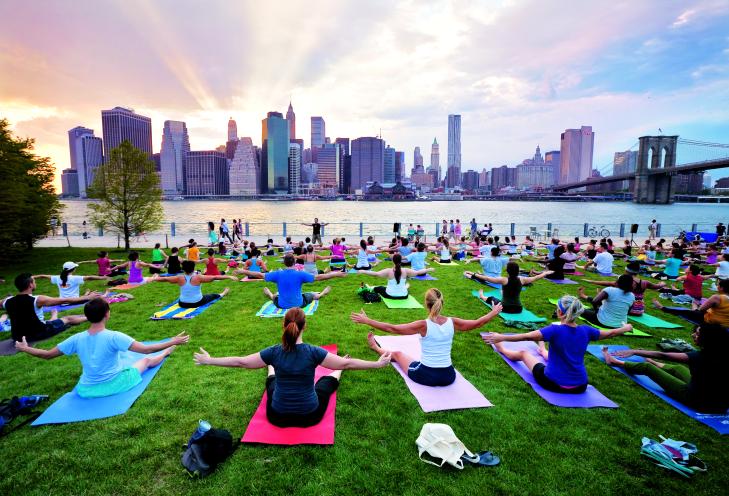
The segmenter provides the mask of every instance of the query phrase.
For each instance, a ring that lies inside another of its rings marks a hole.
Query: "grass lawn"
[[[156,340],[185,331],[191,335],[190,344],[177,348],[139,399],[125,415],[81,423],[22,428],[1,439],[0,494],[255,494],[339,495],[352,494],[457,495],[504,494],[678,494],[721,494],[729,485],[729,441],[588,355],[585,359],[591,383],[621,407],[617,409],[568,409],[549,406],[474,332],[458,334],[453,345],[453,361],[458,370],[495,405],[491,408],[424,414],[393,367],[378,370],[345,372],[338,395],[336,439],[333,447],[243,445],[211,476],[202,480],[190,479],[180,464],[181,447],[202,418],[240,438],[263,393],[266,371],[194,366],[191,353],[201,346],[215,356],[249,354],[280,341],[281,320],[254,317],[264,301],[261,284],[226,281],[210,284],[207,292],[231,286],[231,295],[190,321],[152,321],[148,317],[178,296],[177,286],[153,283],[131,290],[137,299],[113,305],[109,328],[127,333],[138,340]],[[318,291],[330,282],[334,289],[308,321],[305,341],[318,345],[338,343],[339,353],[372,360],[377,357],[366,345],[367,328],[351,323],[349,313],[364,307],[373,318],[401,323],[426,317],[425,310],[388,310],[384,304],[364,305],[355,292],[361,282],[377,283],[373,277],[351,275],[309,286]],[[0,358],[0,398],[26,394],[48,394],[53,401],[73,388],[82,369],[76,357],[63,357],[47,362],[22,354]],[[424,422],[448,423],[472,451],[491,449],[503,458],[497,468],[443,470],[418,461],[415,440]],[[641,437],[662,435],[695,443],[710,471],[687,480],[656,467],[639,455]],[[424,290],[435,285],[445,294],[444,314],[476,319],[489,309],[469,295],[479,285],[462,277],[463,268],[435,265],[437,281],[411,281],[411,293],[422,303]],[[1,294],[15,293],[11,281],[18,272],[57,273],[64,261],[95,258],[95,249],[34,249],[27,261],[0,268],[7,282],[0,287]],[[556,285],[541,280],[522,295],[527,309],[549,318],[553,309],[546,298],[577,292],[578,285]],[[653,349],[661,337],[690,338],[689,325],[677,330],[643,329],[654,334],[652,338],[621,337],[606,342]],[[40,345],[46,349],[88,326],[82,325]],[[498,317],[481,330],[512,332]],[[57,296],[57,289],[47,281],[39,281],[37,293]],[[95,274],[96,265],[82,265],[76,273]],[[94,281],[84,287],[103,289],[103,282]],[[661,315],[664,319],[687,324],[669,315]],[[124,253],[112,252],[111,258],[124,258]],[[656,295],[648,291],[646,302]]]

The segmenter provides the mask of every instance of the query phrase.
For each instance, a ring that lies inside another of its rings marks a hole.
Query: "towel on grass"
[[[168,305],[158,312],[155,312],[151,318],[153,320],[187,319],[191,319],[205,311],[208,308],[215,303],[221,300],[223,298],[218,298],[211,301],[204,305],[193,308],[184,308],[179,306],[179,299]]]
[[[256,314],[257,317],[274,318],[283,317],[288,309],[282,309],[276,306],[271,300],[266,302]],[[312,303],[302,308],[305,315],[310,316],[314,314],[318,308],[319,304],[319,300],[314,300]]]
[[[500,312],[499,316],[505,321],[526,322],[533,322],[535,323],[546,322],[547,318],[538,317],[530,311],[522,307],[522,312],[517,314]],[[497,290],[493,290],[488,292],[484,292],[484,296],[488,297],[491,296],[501,300],[502,296],[501,292]],[[491,306],[486,301],[479,299],[479,291],[474,290],[470,293],[491,309]]]

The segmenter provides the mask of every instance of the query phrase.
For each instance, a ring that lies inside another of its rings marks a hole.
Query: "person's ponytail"
[[[565,295],[558,300],[558,307],[562,315],[562,320],[569,323],[573,323],[581,316],[585,309],[583,305],[579,299],[570,295]]]
[[[284,351],[289,352],[294,351],[296,347],[296,344],[305,326],[305,315],[301,308],[295,307],[287,311],[284,317],[282,340],[282,347]]]
[[[60,272],[60,277],[62,284],[62,286],[66,286],[67,284],[69,274],[73,269],[70,270],[66,269],[62,269],[61,274]]]
[[[402,256],[399,254],[395,254],[392,259],[394,264],[394,276],[397,284],[399,284],[401,279],[402,273],[402,269],[401,265],[402,261]]]
[[[443,304],[443,299],[441,291],[435,288],[431,288],[426,291],[425,297],[425,301],[426,307],[429,311],[429,319],[432,321],[439,316],[442,310]]]

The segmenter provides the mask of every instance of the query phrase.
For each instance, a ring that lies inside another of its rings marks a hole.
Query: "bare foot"
[[[541,356],[546,360],[548,360],[548,351],[543,341],[539,341],[538,344],[538,351]]]
[[[486,300],[483,289],[480,289],[479,292],[479,298],[482,300]]]
[[[172,353],[176,348],[176,346],[172,346],[163,351],[162,356],[164,356],[166,357],[172,354]]]
[[[603,346],[602,349],[602,353],[606,364],[611,365],[618,365],[618,366],[622,364],[619,360],[615,359],[610,353],[607,346]]]
[[[55,309],[51,311],[51,316],[50,320],[56,320],[58,317],[58,311],[59,310]]]
[[[380,355],[381,355],[385,352],[384,351],[379,345],[376,340],[374,335],[373,332],[369,332],[367,336],[367,339],[369,347],[374,351]]]
[[[226,287],[222,293],[220,293],[220,298],[222,298],[226,296],[229,293],[230,289],[229,287]]]
[[[585,291],[584,287],[580,286],[578,289],[578,292],[579,298],[583,299],[587,299],[588,297]]]
[[[653,299],[652,302],[653,307],[660,310],[661,309],[663,309],[663,305],[657,299]]]
[[[327,295],[331,290],[331,286],[327,286],[318,294],[318,298],[316,299],[320,299]]]

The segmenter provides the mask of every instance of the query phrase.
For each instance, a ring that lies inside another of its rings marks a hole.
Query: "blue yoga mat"
[[[192,309],[179,307],[179,298],[159,311],[154,313],[151,318],[152,320],[191,319],[205,311],[208,308],[215,303],[221,300],[223,298],[218,298],[198,307]]]
[[[48,407],[31,425],[35,426],[47,424],[54,424],[76,422],[105,418],[124,414],[144,391],[150,383],[164,362],[155,367],[147,370],[142,375],[142,382],[129,391],[111,396],[99,398],[83,398],[78,395],[75,388],[61,397]],[[146,356],[154,356],[127,351],[120,354],[120,360],[124,366],[129,366],[138,360]]]
[[[438,280],[438,278],[434,277],[429,274],[423,274],[425,275],[416,276],[412,277],[412,279],[421,280]]]
[[[721,434],[729,434],[729,411],[725,414],[717,414],[701,413],[667,396],[662,388],[648,377],[643,375],[631,375],[621,368],[615,367],[610,367],[625,375],[641,386],[648,390],[663,400],[688,416],[712,428]],[[602,345],[589,345],[587,351],[605,364],[602,354]],[[611,352],[630,349],[630,346],[620,345],[612,345],[607,347]],[[644,357],[638,357],[635,356],[620,360],[639,362],[645,361]]]

